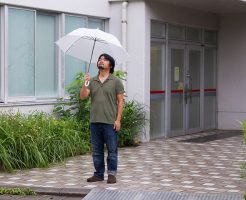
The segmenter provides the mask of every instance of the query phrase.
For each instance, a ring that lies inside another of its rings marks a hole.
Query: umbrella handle
[[[88,87],[90,82],[91,81],[85,81],[85,86]]]

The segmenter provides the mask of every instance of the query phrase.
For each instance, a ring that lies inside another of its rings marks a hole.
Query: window
[[[57,69],[56,60],[55,47],[54,43],[56,39],[55,27],[56,23],[56,16],[52,15],[48,15],[39,13],[37,14],[36,35],[36,92],[37,96],[42,97],[57,97]]]
[[[10,97],[21,96],[35,96],[34,81],[35,73],[34,69],[35,61],[34,53],[35,45],[35,34],[34,30],[35,18],[35,12],[33,11],[17,9],[12,9],[12,7],[9,11],[9,37],[8,68],[8,94]]]
[[[88,28],[92,28],[97,29],[104,30],[104,25],[103,20],[90,18],[88,20]],[[98,72],[97,65],[93,63],[91,63],[90,72],[91,77],[96,75]]]
[[[90,18],[88,20],[88,28],[92,28],[97,29],[104,30],[104,25],[103,20]]]
[[[165,24],[156,22],[152,22],[151,25],[151,36],[155,38],[165,38]]]
[[[69,85],[74,79],[76,74],[81,71],[85,72],[86,65],[85,62],[82,61],[69,55],[66,55],[65,58],[65,87]],[[86,18],[77,16],[72,16],[66,15],[65,18],[65,34],[67,34],[72,31],[78,28],[81,28],[86,27]],[[83,50],[82,48],[81,51]]]
[[[3,73],[1,69],[2,69],[1,62],[2,57],[1,56],[1,47],[0,49],[0,102],[3,102],[3,98],[4,98],[2,93],[3,89],[2,86],[3,88],[2,79],[2,73]],[[1,41],[2,43],[1,36],[2,32],[1,31],[1,12],[0,15],[0,48],[1,46]]]
[[[216,45],[217,41],[217,32],[212,30],[205,30],[204,37],[205,43],[207,44]]]
[[[173,25],[172,24],[168,26],[168,36],[170,39],[185,40],[185,27],[181,26]]]
[[[59,18],[56,14],[40,12],[35,10],[12,7],[5,6],[8,14],[6,18],[8,24],[6,32],[7,41],[6,42],[8,48],[6,53],[8,66],[7,67],[7,71],[8,77],[1,80],[2,87],[0,87],[0,99],[6,96],[9,101],[33,101],[39,99],[54,99],[58,97],[58,91],[65,89],[57,83],[64,83],[66,87],[73,81],[77,72],[86,72],[87,63],[83,61],[67,55],[58,59],[65,59],[65,65],[58,66],[58,61],[57,48],[55,43],[58,39],[58,35],[65,34],[82,27],[96,28],[104,30],[104,20],[85,17],[81,16],[65,15],[65,20],[63,17]],[[97,70],[96,66],[92,66],[90,73],[92,76],[96,74]],[[65,76],[63,77],[58,74],[64,71]],[[4,80],[6,80],[7,90],[2,86],[5,85]],[[87,51],[89,49],[83,49]]]
[[[57,75],[58,77],[56,62],[55,47],[54,43],[56,39],[55,33],[56,21],[56,16],[37,13],[34,11],[21,9],[9,8],[9,37],[8,82],[8,97],[57,97]],[[35,29],[35,24],[36,26],[36,32]]]
[[[198,28],[194,28],[188,27],[186,29],[186,40],[197,42],[201,42],[202,40],[202,30]]]

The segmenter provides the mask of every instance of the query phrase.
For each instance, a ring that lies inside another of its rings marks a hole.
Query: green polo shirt
[[[99,123],[114,124],[115,121],[117,117],[118,104],[117,103],[117,94],[125,93],[124,92],[124,88],[122,83],[120,79],[111,74],[110,74],[106,80],[102,83],[100,81],[98,76],[93,77],[90,81],[88,88],[90,91],[91,102],[90,117],[90,122],[93,123]]]

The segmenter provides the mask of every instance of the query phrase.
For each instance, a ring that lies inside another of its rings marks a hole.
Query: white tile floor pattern
[[[117,180],[116,184],[109,185],[105,181],[97,183],[87,183],[85,179],[92,175],[93,171],[93,165],[91,155],[86,155],[74,157],[69,159],[64,163],[45,169],[20,170],[13,173],[0,173],[0,185],[30,186],[37,187],[74,188],[84,188],[91,189],[97,187],[112,190],[133,190],[186,192],[194,192],[217,193],[222,192],[241,193],[246,191],[246,180],[241,177],[241,163],[246,162],[246,149],[242,142],[242,136],[238,136],[221,139],[203,143],[180,142],[181,140],[210,135],[215,133],[224,134],[214,130],[213,132],[202,133],[168,139],[161,139],[142,144],[141,146],[130,148],[123,148],[119,149],[119,160]]]

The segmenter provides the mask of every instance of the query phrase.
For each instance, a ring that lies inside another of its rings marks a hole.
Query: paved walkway
[[[85,179],[92,175],[93,171],[93,166],[90,154],[68,159],[67,162],[45,169],[34,169],[17,171],[11,174],[7,173],[0,173],[0,185],[38,187],[66,188],[81,189],[103,188],[111,190],[125,190],[140,191],[140,190],[149,191],[195,192],[216,193],[222,193],[226,192],[233,193],[242,193],[246,191],[246,180],[243,180],[240,174],[240,167],[241,163],[246,161],[246,149],[242,142],[242,136],[237,134],[237,132],[225,132],[235,134],[234,137],[219,138],[223,133],[215,130],[214,132],[202,133],[168,139],[161,139],[149,142],[133,148],[123,148],[119,150],[119,159],[117,183],[112,185],[107,184],[106,180],[99,183],[87,183]],[[193,139],[202,137],[201,139]]]

